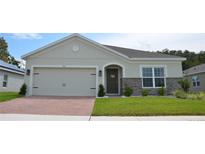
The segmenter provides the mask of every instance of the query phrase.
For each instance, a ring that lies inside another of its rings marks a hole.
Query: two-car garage
[[[64,68],[40,67],[35,67],[33,68],[32,79],[32,95],[47,96],[96,96],[96,68]]]

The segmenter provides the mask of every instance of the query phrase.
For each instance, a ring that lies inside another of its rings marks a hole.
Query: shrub
[[[198,100],[205,100],[205,93],[203,92],[200,92],[196,93],[188,93],[187,95],[187,99]]]
[[[197,99],[197,95],[193,93],[189,93],[191,94],[187,94],[187,99],[192,99],[193,100]]]
[[[183,92],[188,92],[190,87],[190,84],[188,80],[186,79],[182,79],[179,81],[178,82],[183,90],[185,91]]]
[[[174,94],[177,98],[186,99],[187,97],[187,93],[185,91],[181,90],[176,90],[174,93]]]
[[[99,86],[98,97],[104,97],[105,95],[105,90],[103,85],[101,83]]]
[[[148,96],[149,94],[149,90],[147,89],[142,89],[141,91],[141,95],[144,96]]]
[[[126,87],[124,91],[124,96],[129,97],[133,94],[133,89],[130,87]]]
[[[165,94],[165,89],[166,88],[162,87],[158,89],[158,93],[160,96],[164,96]]]
[[[21,86],[19,93],[19,95],[21,95],[25,96],[27,89],[27,87],[25,83]]]
[[[204,92],[200,92],[196,94],[196,98],[199,100],[205,99],[205,93]]]

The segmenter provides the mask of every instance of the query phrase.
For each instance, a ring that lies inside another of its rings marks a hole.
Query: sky
[[[163,50],[163,49],[167,48],[171,50],[188,50],[196,52],[205,51],[205,33],[135,33],[131,34],[123,33],[81,33],[81,35],[98,42],[104,44],[113,45],[122,47],[126,47],[135,49],[151,51]],[[0,37],[4,37],[8,44],[8,49],[11,55],[20,60],[22,55],[37,49],[47,44],[67,36],[71,34],[67,33],[12,33],[0,33]]]

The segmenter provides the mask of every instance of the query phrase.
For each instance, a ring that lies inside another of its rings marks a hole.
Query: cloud
[[[197,52],[201,51],[205,51],[205,33],[198,33],[200,34],[194,33],[147,33],[143,33],[123,34],[119,34],[115,33],[117,34],[113,34],[106,36],[97,39],[97,41],[103,44],[113,45],[118,46],[131,48],[136,49],[154,51],[161,50],[166,48],[176,50],[189,50]]]
[[[12,37],[19,39],[41,39],[42,37],[42,35],[38,33],[14,33],[13,32]]]
[[[144,41],[146,40],[142,41],[137,41],[138,43],[139,48],[142,49],[148,50],[151,49],[151,44],[147,42],[149,41]]]
[[[105,38],[100,39],[99,42],[103,44],[113,45],[118,46],[130,48],[146,50],[151,50],[152,48],[151,44],[146,38],[142,38],[142,36],[140,39],[139,35],[133,34],[115,34],[117,35],[113,35]]]

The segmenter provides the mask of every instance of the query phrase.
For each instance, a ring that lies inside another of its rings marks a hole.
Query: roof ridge
[[[150,52],[152,51],[138,49],[131,48],[119,46],[113,45],[102,44],[103,46],[107,46],[110,47],[108,46],[114,47],[126,49],[138,51],[146,52]]]
[[[102,44],[102,45],[112,49],[116,50],[116,51],[121,53],[123,51],[119,51],[119,50],[124,50],[124,51],[123,55],[124,53],[126,56],[125,52],[127,52],[131,54],[132,53],[137,53],[137,52],[139,53],[151,55],[155,54],[156,55],[163,56],[167,56],[167,58],[183,58],[181,57],[176,55],[172,55],[168,54],[155,51],[141,50],[135,49],[124,47],[122,47],[111,45]],[[116,49],[120,49],[118,50]]]

